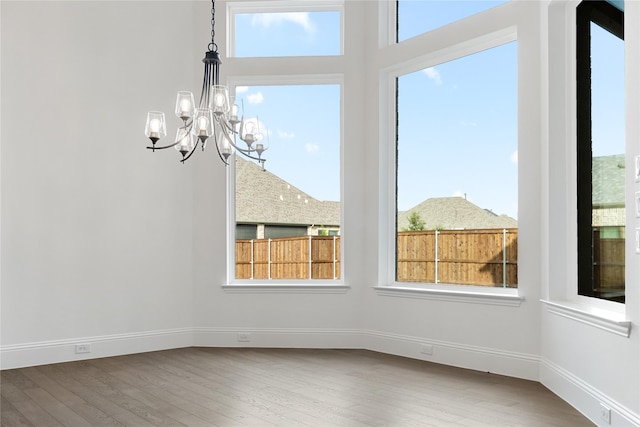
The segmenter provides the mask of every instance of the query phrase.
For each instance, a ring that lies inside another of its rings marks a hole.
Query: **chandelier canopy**
[[[204,58],[204,77],[199,102],[196,107],[193,93],[188,91],[178,91],[175,109],[176,116],[182,120],[182,125],[177,129],[175,142],[165,146],[155,145],[166,133],[166,122],[164,112],[148,111],[145,129],[145,134],[153,144],[146,147],[152,151],[174,147],[181,154],[183,163],[191,157],[200,144],[203,151],[209,140],[213,139],[218,153],[222,161],[228,166],[229,157],[236,152],[256,161],[264,168],[265,159],[261,156],[268,147],[261,132],[259,119],[255,118],[245,120],[243,112],[239,118],[239,106],[230,101],[228,87],[219,84],[219,76],[221,60],[215,40],[215,0],[211,1],[211,40]],[[237,144],[238,139],[244,142],[246,148]]]

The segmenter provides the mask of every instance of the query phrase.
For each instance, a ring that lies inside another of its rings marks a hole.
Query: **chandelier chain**
[[[208,47],[210,52],[211,51],[216,51],[217,53],[217,45],[215,42],[215,0],[212,0],[211,17],[211,42]]]

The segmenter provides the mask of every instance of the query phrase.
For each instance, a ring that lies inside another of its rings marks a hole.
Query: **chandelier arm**
[[[231,142],[231,144],[236,150],[238,152],[244,156],[253,160],[256,160],[262,162],[267,161],[261,157],[257,157],[250,154],[251,153],[255,152],[257,150],[247,150],[237,146],[235,143]]]
[[[174,147],[181,141],[177,141],[174,143],[169,145],[163,146],[148,146],[145,148],[149,149],[154,150],[160,150]]]

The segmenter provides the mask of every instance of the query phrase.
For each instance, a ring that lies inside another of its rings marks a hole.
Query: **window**
[[[578,216],[577,220],[578,256],[578,294],[586,296],[621,302],[625,300],[625,147],[624,102],[624,15],[622,2],[594,1],[584,1],[578,6],[576,15],[577,103],[577,184]]]
[[[236,229],[236,279],[340,279],[340,238],[321,234],[319,230],[339,230],[341,217],[340,202],[341,86],[337,84],[236,86],[236,99],[258,117],[254,120],[264,135],[264,141],[270,146],[265,153],[267,160],[264,171],[258,164],[237,157],[235,165],[236,187],[235,209]],[[257,231],[257,238],[247,239],[240,232],[239,224],[253,224]]]
[[[260,12],[254,7],[250,13],[242,13],[242,9],[238,8],[232,15],[235,47],[230,50],[235,57],[312,56],[342,55],[341,4],[328,4],[324,1],[324,5],[313,8],[313,4],[305,4],[305,9],[299,10],[288,8],[275,12]],[[309,10],[309,8],[329,10]]]
[[[396,281],[470,285],[497,287],[517,287],[517,209],[518,205],[517,74],[517,42],[511,42],[445,63],[397,77],[397,104],[396,231]]]
[[[508,0],[494,0],[490,1],[480,0],[432,0],[428,1],[408,0],[397,0],[397,39],[400,42],[423,33],[491,8],[506,2]]]

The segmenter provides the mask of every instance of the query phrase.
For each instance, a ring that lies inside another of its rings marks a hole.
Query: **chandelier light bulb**
[[[152,111],[147,114],[147,120],[145,128],[145,135],[154,143],[158,140],[166,135],[166,125],[165,120],[164,113],[160,112]]]
[[[225,159],[225,160],[229,158],[234,152],[234,149],[232,144],[226,136],[227,135],[223,135],[220,141],[219,147],[220,151],[220,153]]]
[[[150,126],[151,134],[156,134],[156,137],[160,127],[160,122],[158,119],[154,119],[150,122]]]
[[[230,113],[229,116],[229,120],[232,124],[236,125],[234,124],[238,123],[238,111],[239,109],[237,104],[233,104],[231,107]]]
[[[186,121],[193,116],[195,106],[194,97],[192,93],[187,91],[181,91],[177,93],[176,106],[176,115],[184,121]]]
[[[228,90],[225,86],[219,85],[212,85],[213,93],[212,106],[213,112],[217,115],[222,115],[228,113],[230,108],[229,103],[229,99]]]

